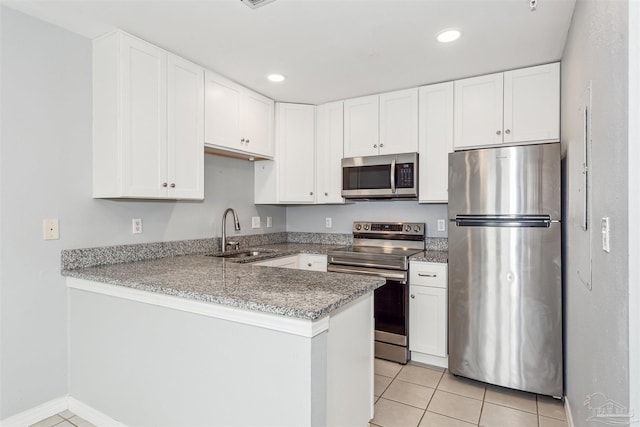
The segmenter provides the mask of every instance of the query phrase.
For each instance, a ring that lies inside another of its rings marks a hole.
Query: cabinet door
[[[343,154],[343,101],[321,105],[317,107],[316,171],[316,203],[321,204],[344,203],[344,199],[341,197],[342,181],[342,174],[341,161]]]
[[[455,81],[454,86],[455,99],[454,106],[455,111],[454,130],[454,144],[456,149],[490,145],[502,143],[503,119],[503,73],[489,75]]]
[[[504,143],[537,142],[552,142],[559,141],[559,126],[560,113],[559,109],[560,89],[559,62],[540,66],[511,71],[504,73]]]
[[[204,153],[203,148],[204,138],[203,134],[204,106],[204,72],[202,68],[177,56],[168,54],[168,81],[167,88],[168,94],[167,111],[168,122],[167,126],[168,138],[168,170],[169,196],[181,199],[204,199]]]
[[[298,269],[298,255],[292,255],[294,256],[289,256],[278,258],[272,259],[270,266],[275,267],[295,269]]]
[[[122,195],[126,197],[160,198],[167,196],[167,187],[162,185],[167,183],[167,136],[166,132],[167,80],[167,56],[165,51],[141,40],[122,34],[121,49],[122,99],[121,105],[122,119],[122,151],[121,155],[122,171]]]
[[[414,152],[418,151],[418,88],[410,89],[380,94],[379,99],[380,135],[379,138],[379,154],[390,154]]]
[[[205,76],[205,143],[217,146],[229,148],[235,150],[241,150],[245,148],[241,145],[240,128],[240,110],[241,88],[240,86],[212,72],[206,71]]]
[[[378,154],[379,134],[379,112],[378,95],[362,97],[344,101],[344,157],[354,157],[372,155]]]
[[[258,154],[269,158],[273,157],[273,133],[274,111],[274,101],[252,91],[247,90],[243,90],[241,101],[241,137],[240,141],[245,151]]]
[[[419,201],[423,203],[448,203],[448,154],[453,151],[454,82],[445,83],[421,87],[419,93]]]
[[[446,339],[447,335],[447,290],[443,288],[437,288],[431,287],[410,285],[410,330],[409,342],[410,350],[417,352],[443,357],[447,355]]]
[[[279,202],[284,203],[314,203],[315,177],[315,106],[299,104],[277,103],[276,108],[277,127],[276,134],[276,140],[278,156],[277,160],[279,189]]]
[[[325,272],[327,271],[327,255],[311,254],[298,254],[298,268],[302,270],[318,271]]]

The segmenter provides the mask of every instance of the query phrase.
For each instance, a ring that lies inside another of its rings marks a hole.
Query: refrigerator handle
[[[531,227],[546,228],[550,227],[552,221],[549,216],[509,217],[511,218],[499,217],[472,217],[458,216],[455,220],[456,226],[461,227]]]
[[[391,162],[390,175],[391,191],[392,193],[396,193],[395,175],[396,173],[396,160],[394,157]]]

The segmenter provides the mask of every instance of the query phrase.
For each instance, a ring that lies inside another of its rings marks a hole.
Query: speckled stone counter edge
[[[156,259],[173,256],[215,252],[220,250],[221,244],[221,238],[207,238],[188,240],[121,245],[78,249],[61,250],[61,270],[71,270],[101,265],[105,265]],[[309,233],[285,232],[240,236],[232,236],[230,240],[238,241],[241,248],[253,247],[283,243],[299,243],[351,245],[353,240],[351,234]]]
[[[127,262],[133,262],[167,257],[220,251],[220,238],[206,238],[189,240],[121,245],[90,248],[61,250],[61,270],[70,270],[100,265],[106,265]],[[354,242],[351,234],[288,232],[273,233],[241,236],[233,236],[232,239],[240,243],[241,248],[254,247],[282,243],[332,244],[339,245],[350,245]],[[448,238],[427,238],[425,244],[426,251],[446,251],[448,247]]]

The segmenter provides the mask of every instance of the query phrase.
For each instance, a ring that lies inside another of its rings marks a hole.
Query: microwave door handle
[[[396,160],[395,158],[391,160],[390,176],[391,188],[391,192],[395,194],[396,192],[395,174],[396,172]]]

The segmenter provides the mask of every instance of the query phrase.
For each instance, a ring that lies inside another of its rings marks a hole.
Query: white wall
[[[91,44],[88,39],[6,8],[1,8],[1,99],[0,190],[2,202],[0,206],[0,322],[0,420],[67,393],[67,291],[59,270],[61,249],[220,236],[221,216],[226,207],[235,207],[239,215],[243,234],[284,231],[286,227],[286,209],[281,207],[255,206],[253,202],[253,165],[248,162],[207,155],[205,159],[205,202],[116,201],[91,199]],[[42,222],[43,218],[58,218],[60,222],[60,240],[42,241]],[[267,215],[274,217],[274,229],[251,229],[251,218],[260,215],[264,227]],[[143,234],[131,235],[131,218],[143,218]]]
[[[573,199],[575,195],[574,188],[581,175],[580,154],[583,122],[578,110],[584,89],[592,80],[592,189],[589,227],[592,231],[592,290],[588,290],[576,274],[581,259],[589,258],[589,247],[582,244],[581,232],[575,220],[578,216],[576,200],[567,200],[565,216],[565,328],[566,392],[575,426],[590,426],[588,409],[583,403],[592,393],[599,393],[629,408],[629,303],[628,250],[629,246],[628,201],[630,197],[628,183],[628,101],[628,1],[578,0],[562,61],[562,141],[566,154],[567,195]],[[611,221],[611,250],[608,254],[601,249],[600,219],[608,216]]]
[[[308,206],[292,206],[287,208],[287,231],[300,232],[337,233],[351,233],[353,222],[357,220],[368,221],[389,221],[426,222],[427,237],[447,237],[447,232],[437,232],[437,219],[447,219],[447,204],[420,204],[416,201],[361,201],[352,204],[342,205]],[[325,228],[325,220],[328,216],[332,218],[332,228]],[[449,223],[445,223],[447,228]]]

